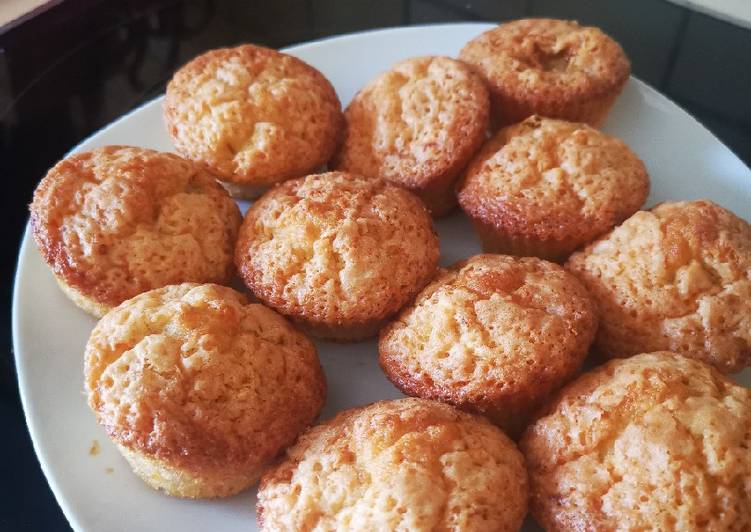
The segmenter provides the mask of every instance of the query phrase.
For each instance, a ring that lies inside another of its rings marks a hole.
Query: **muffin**
[[[459,203],[472,222],[480,237],[484,251],[517,255],[531,255],[555,261],[562,261],[579,246],[590,242],[627,218],[642,206],[649,192],[649,178],[643,163],[623,142],[585,125],[533,116],[518,124],[502,129],[486,143],[468,167],[458,190]]]
[[[90,335],[85,354],[85,384],[89,406],[138,476],[152,487],[177,497],[204,498],[229,496],[255,483],[266,465],[315,419],[324,402],[326,383],[312,342],[276,313],[259,304],[249,304],[245,296],[227,287],[187,283],[152,290],[125,302],[103,317]]]
[[[529,466],[532,514],[547,531],[614,530],[688,530],[751,531],[751,390],[738,386],[706,364],[667,352],[657,352],[613,361],[583,376],[564,389],[538,420],[527,429],[520,445]]]
[[[270,190],[249,209],[240,230],[235,259],[241,277],[258,299],[287,316],[314,335],[335,340],[350,341],[374,335],[385,320],[407,303],[436,274],[439,247],[430,216],[418,197],[408,191],[379,179],[362,177],[340,172],[331,172],[289,181]]]
[[[606,357],[626,357],[645,351],[668,350],[709,363],[723,372],[735,372],[751,365],[751,225],[727,210],[707,200],[686,202],[664,203],[649,211],[638,212],[609,234],[571,257],[566,265],[587,287],[597,302],[602,322],[595,341],[595,349]]]
[[[584,122],[596,127],[603,122],[629,77],[631,64],[619,44],[597,28],[579,26],[576,22],[552,19],[523,19],[509,22],[487,31],[466,44],[459,54],[460,59],[472,65],[484,78],[490,89],[491,111],[497,126],[503,126],[520,121],[533,114],[579,122]]]
[[[367,176],[377,176],[410,189],[420,197],[434,216],[445,215],[457,204],[453,188],[456,179],[485,139],[489,114],[489,96],[483,81],[463,63],[446,57],[420,57],[403,61],[371,82],[356,95],[345,111],[346,125],[345,139],[333,164],[334,168]]]
[[[580,282],[560,266],[535,258],[523,258],[495,255],[478,255],[460,263],[445,271],[418,295],[414,304],[404,309],[396,319],[381,331],[379,345],[380,363],[388,378],[405,394],[451,403],[463,409],[486,415],[514,436],[525,426],[531,413],[543,404],[553,392],[573,376],[583,362],[596,331],[596,306]]]
[[[53,167],[39,184],[30,207],[32,232],[43,258],[53,272],[64,293],[77,305],[94,316],[101,317],[110,309],[144,291],[185,281],[227,283],[234,274],[232,255],[241,219],[239,208],[212,176],[192,163],[172,154],[134,147],[107,146],[70,156]]]
[[[287,453],[287,457],[263,476],[258,494],[257,515],[261,530],[309,530],[326,531],[393,530],[514,531],[519,529],[527,510],[527,475],[523,458],[512,441],[487,421],[439,403],[416,399],[377,402],[367,407],[342,412],[333,419],[308,431]]]
[[[240,47],[212,50],[197,57],[177,71],[167,87],[164,109],[165,122],[178,152],[213,172],[235,197],[254,198],[271,185],[293,177],[299,177],[317,170],[333,156],[344,126],[340,103],[332,85],[319,71],[295,57],[256,45],[244,45]]]

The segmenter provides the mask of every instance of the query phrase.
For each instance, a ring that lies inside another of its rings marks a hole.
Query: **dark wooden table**
[[[332,35],[379,27],[454,21],[496,21],[529,16],[548,16],[577,19],[582,23],[600,26],[622,44],[632,61],[634,74],[669,96],[697,118],[751,165],[751,31],[690,11],[662,0],[404,0],[276,0],[272,1],[232,0],[147,1],[143,0],[56,0],[15,24],[0,29],[0,172],[5,188],[0,196],[4,221],[2,275],[2,339],[5,347],[0,358],[0,446],[2,485],[0,489],[0,530],[63,530],[70,529],[43,477],[29,438],[18,397],[10,329],[10,300],[18,246],[27,218],[27,205],[36,184],[50,166],[81,140],[139,104],[160,94],[175,68],[206,49],[249,41],[277,47]]]

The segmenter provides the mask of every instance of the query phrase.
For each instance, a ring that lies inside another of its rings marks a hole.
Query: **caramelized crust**
[[[547,119],[536,116],[501,130],[487,142],[469,165],[458,191],[459,202],[481,235],[486,251],[524,255],[533,254],[552,260],[562,260],[578,247],[603,234],[638,210],[645,201],[649,191],[649,179],[644,164],[623,142],[583,124]]]
[[[405,186],[422,198],[434,216],[445,214],[455,205],[454,181],[484,140],[489,117],[489,97],[483,81],[463,63],[446,57],[429,56],[409,59],[401,62],[372,81],[356,95],[345,111],[347,125],[345,139],[334,162],[336,169],[384,179]]]
[[[571,378],[581,365],[595,334],[597,323],[594,303],[582,285],[560,266],[538,259],[491,255],[478,255],[460,263],[443,273],[419,294],[414,304],[402,311],[398,318],[381,331],[379,347],[381,365],[391,381],[407,394],[446,402],[486,415],[513,435],[523,428],[530,414],[544,403],[550,394]]]
[[[240,231],[235,258],[239,272],[246,284],[260,300],[296,321],[316,335],[341,340],[352,340],[375,334],[383,321],[407,303],[435,275],[439,253],[438,241],[429,215],[418,198],[404,189],[381,180],[361,177],[339,172],[332,172],[289,181],[270,190],[249,209]]]
[[[529,465],[531,488],[531,509],[535,518],[547,531],[605,530],[620,531],[645,530],[679,530],[748,531],[751,527],[751,390],[736,385],[706,364],[667,352],[656,352],[613,361],[581,377],[562,391],[559,396],[527,431],[520,444]]]
[[[287,453],[287,458],[263,476],[258,496],[257,513],[261,531],[279,530],[358,531],[362,530],[459,531],[518,531],[527,510],[527,478],[523,458],[512,441],[484,419],[461,412],[447,405],[416,399],[379,402],[363,408],[342,412],[333,419],[310,430]]]
[[[751,225],[720,206],[706,200],[662,204],[649,211],[640,211],[610,233],[569,259],[567,267],[582,280],[597,301],[602,318],[595,346],[600,353],[608,357],[624,357],[650,350],[670,350],[712,364],[722,372],[735,372],[751,365]]]
[[[164,110],[165,123],[179,153],[203,165],[223,180],[229,182],[231,191],[246,198],[245,190],[258,194],[260,187],[315,171],[330,159],[337,147],[343,126],[341,107],[334,88],[319,71],[293,56],[255,45],[244,45],[238,47],[213,50],[200,55],[177,71],[167,87]]]
[[[54,273],[67,295],[86,311],[99,316],[123,301],[149,289],[186,281],[227,283],[233,274],[232,253],[241,219],[238,207],[210,175],[192,163],[172,154],[134,147],[109,146],[69,156],[52,168],[36,189],[30,209],[33,234],[43,257]]]
[[[493,113],[498,125],[502,126],[520,121],[534,114],[597,125],[601,124],[627,81],[630,73],[630,64],[621,46],[597,28],[579,26],[576,22],[552,19],[525,19],[505,23],[482,34],[465,45],[459,58],[475,67],[488,83]]]
[[[209,497],[229,495],[255,482],[263,467],[313,421],[324,403],[325,381],[313,343],[276,313],[259,304],[249,304],[245,296],[227,287],[186,283],[166,287],[141,294],[108,313],[94,328],[85,351],[85,385],[89,404],[108,433],[147,482],[176,496]]]

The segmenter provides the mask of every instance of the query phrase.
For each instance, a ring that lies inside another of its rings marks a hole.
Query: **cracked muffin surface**
[[[344,122],[340,103],[332,85],[319,71],[297,58],[271,49],[248,44],[236,47],[212,50],[197,57],[177,71],[167,87],[164,108],[165,122],[178,152],[203,165],[217,175],[234,195],[242,197],[256,197],[263,188],[283,180],[304,175],[318,169],[331,158],[340,139]]]
[[[602,318],[595,344],[596,350],[606,357],[626,357],[637,353],[658,350],[669,350],[710,363],[724,372],[735,372],[751,365],[751,225],[720,206],[706,200],[662,203],[650,211],[640,211],[610,233],[571,257],[566,265],[587,287],[597,302]]]
[[[484,145],[468,167],[458,189],[459,202],[480,235],[485,251],[563,260],[577,248],[603,234],[636,212],[646,200],[650,186],[649,177],[644,164],[625,143],[584,124],[533,116],[522,122],[502,129]]]
[[[67,157],[52,168],[37,187],[30,209],[33,234],[43,256],[64,292],[78,305],[89,313],[100,316],[123,301],[147,290],[181,282],[205,282],[228,283],[234,272],[232,257],[241,217],[238,207],[211,175],[194,164],[175,155],[137,147],[107,146]]]
[[[245,283],[260,300],[294,320],[315,335],[340,340],[352,340],[375,334],[383,321],[409,301],[435,275],[439,253],[438,241],[428,212],[418,197],[406,190],[379,179],[367,178],[341,172],[331,172],[288,181],[272,189],[250,207],[241,228],[234,259]]]
[[[460,263],[445,271],[416,297],[416,301],[381,331],[379,349],[381,366],[391,381],[406,394],[445,402],[486,415],[514,435],[522,429],[530,414],[544,402],[550,394],[571,378],[583,363],[597,327],[596,312],[594,302],[579,281],[560,266],[539,259],[492,255],[478,255]]]
[[[483,142],[488,125],[489,103],[487,90],[482,79],[463,63],[446,57],[427,56],[404,60],[370,82],[354,98],[345,111],[346,125],[345,138],[333,164],[336,169],[385,179],[403,185],[421,197],[435,217],[446,214],[456,203],[453,185],[460,172]]]
[[[550,531],[599,530],[684,530],[743,531],[751,529],[751,391],[735,384],[708,365],[670,352],[656,352],[613,361],[581,377],[567,387],[527,430],[520,443],[529,467],[531,494],[531,512],[540,524]]]
[[[628,80],[631,70],[629,61],[620,45],[598,28],[581,26],[574,21],[538,18],[511,21],[489,30],[467,43],[460,52],[459,58],[471,65],[484,77],[490,90],[492,110],[497,125],[502,126],[521,121],[533,114],[591,124],[596,127],[602,123]]]
[[[366,407],[342,412],[333,419],[308,431],[287,452],[286,458],[263,476],[258,494],[257,515],[262,530],[372,530],[425,531],[437,530],[472,531],[518,531],[526,514],[528,487],[524,460],[513,442],[499,429],[480,417],[461,412],[451,406],[419,399],[402,399],[375,403]]]
[[[325,380],[313,343],[275,312],[259,304],[249,304],[245,295],[226,287],[185,283],[149,291],[123,303],[103,317],[90,335],[85,354],[85,386],[90,408],[138,475],[151,486],[183,498],[228,496],[256,482],[263,468],[315,419],[325,400]]]

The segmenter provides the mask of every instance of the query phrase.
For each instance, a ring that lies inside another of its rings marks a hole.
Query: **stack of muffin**
[[[620,46],[598,29],[558,20],[538,19],[504,23],[467,43],[457,59],[424,56],[401,62],[363,87],[343,113],[334,89],[321,73],[297,58],[253,45],[207,52],[180,69],[168,86],[163,115],[179,156],[135,147],[109,146],[63,159],[42,180],[31,204],[33,235],[64,292],[80,307],[100,318],[85,349],[85,384],[90,407],[137,474],[152,486],[179,497],[225,497],[261,481],[256,515],[264,530],[517,530],[528,511],[548,530],[681,529],[746,530],[751,529],[751,392],[722,375],[751,366],[751,225],[710,201],[665,203],[641,212],[650,184],[644,164],[624,143],[597,130],[629,78],[630,66]],[[308,430],[324,404],[327,383],[309,335],[346,342],[379,336],[378,352],[384,373],[409,398],[353,409]],[[475,226],[487,253],[438,269],[439,245],[432,218],[445,215],[458,204]],[[230,194],[241,199],[261,195],[243,218]],[[236,272],[258,302],[228,287]],[[579,371],[590,351],[595,361],[614,359],[580,376]]]

